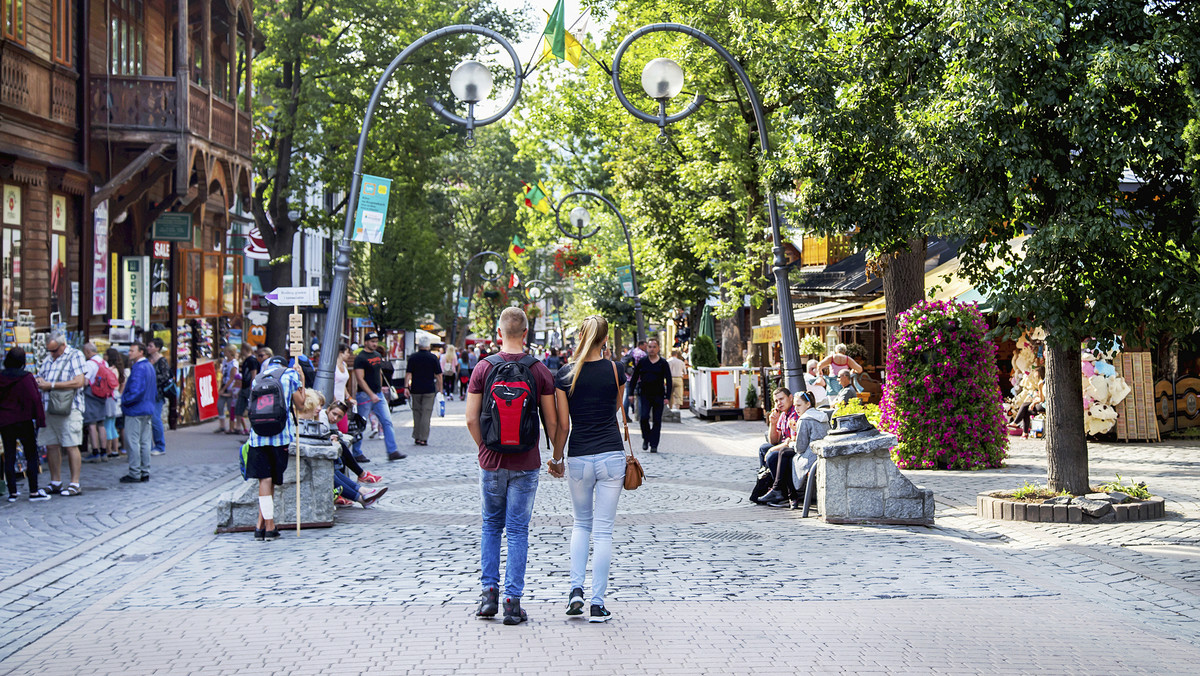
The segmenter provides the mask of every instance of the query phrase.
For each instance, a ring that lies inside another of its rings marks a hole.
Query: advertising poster
[[[61,195],[52,195],[51,219],[52,229],[58,232],[66,232],[66,197]]]
[[[21,225],[21,190],[18,185],[3,185],[3,224],[8,225]]]
[[[623,295],[627,298],[631,298],[635,296],[635,292],[634,287],[632,271],[630,266],[619,266],[617,270],[619,282],[622,289]]]
[[[108,215],[107,200],[97,205],[94,211],[94,239],[93,272],[92,313],[99,315],[107,314],[108,310],[109,277],[108,250]]]
[[[127,256],[122,259],[122,313],[122,318],[132,321],[137,327],[144,328],[149,325],[149,289],[150,281],[147,269],[149,265],[149,258],[142,256]]]
[[[194,367],[197,408],[199,420],[208,420],[218,416],[217,397],[216,370],[213,362],[207,362]]]
[[[391,179],[368,175],[364,175],[358,201],[355,225],[352,240],[357,241],[381,244],[386,220],[386,216],[390,194]]]

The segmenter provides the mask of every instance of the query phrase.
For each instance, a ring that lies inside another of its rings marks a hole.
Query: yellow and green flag
[[[531,186],[522,182],[524,186],[525,194],[523,202],[524,206],[532,208],[547,216],[553,211],[549,199],[549,191],[539,179],[536,185]]]
[[[561,60],[565,59],[574,66],[578,67],[582,56],[582,46],[571,33],[566,30],[565,19],[565,0],[558,0],[553,11],[549,15],[548,22],[543,34],[544,39],[542,58],[552,55]]]
[[[520,256],[524,254],[526,249],[522,245],[520,238],[516,236],[514,236],[510,244],[508,251],[508,256],[513,263],[519,262]]]

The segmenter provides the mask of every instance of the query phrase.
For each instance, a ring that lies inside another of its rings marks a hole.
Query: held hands
[[[550,475],[555,478],[562,478],[565,474],[565,464],[561,457],[557,461],[553,458],[547,461],[547,470]]]

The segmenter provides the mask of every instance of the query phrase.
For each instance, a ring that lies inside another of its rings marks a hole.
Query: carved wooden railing
[[[69,71],[56,70],[52,73],[51,84],[51,119],[75,127],[77,118],[76,85],[78,75]]]
[[[245,155],[250,155],[252,152],[251,121],[249,113],[239,110],[237,112],[237,151]]]
[[[205,138],[209,136],[210,125],[209,114],[209,94],[207,90],[194,84],[190,84],[189,109],[189,129],[197,135]]]
[[[33,64],[29,58],[23,54],[19,48],[9,47],[7,42],[2,42],[0,46],[0,103],[19,109],[28,109],[30,101],[30,81]]]
[[[93,76],[91,80],[91,124],[97,126],[120,127],[150,130],[178,130],[176,107],[176,79],[168,77],[136,76]]]
[[[235,145],[235,111],[233,106],[219,98],[214,97],[211,99],[212,105],[212,119],[211,140],[220,145],[233,149]]]

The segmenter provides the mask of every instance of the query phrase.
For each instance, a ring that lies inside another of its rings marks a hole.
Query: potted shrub
[[[758,394],[754,383],[751,382],[748,387],[744,401],[743,416],[744,420],[758,420],[762,419],[762,411],[759,406]]]

